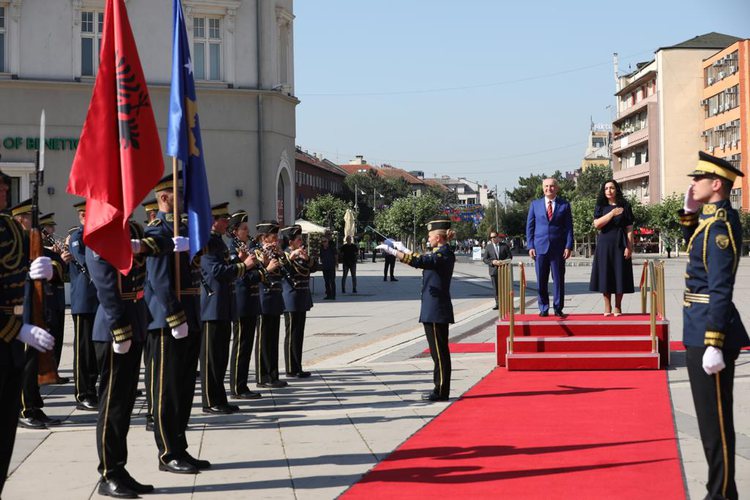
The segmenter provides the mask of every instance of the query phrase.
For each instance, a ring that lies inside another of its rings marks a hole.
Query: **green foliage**
[[[477,239],[487,239],[491,231],[498,230],[501,234],[505,234],[510,237],[521,236],[525,235],[526,220],[528,213],[527,208],[521,204],[503,205],[498,203],[497,208],[497,214],[499,221],[497,225],[495,221],[495,199],[485,209],[485,215],[477,230]]]
[[[677,211],[683,207],[683,195],[673,194],[668,197],[663,199],[660,203],[650,206],[650,211],[649,226],[654,229],[658,230],[662,239],[667,239],[674,241],[681,236],[681,230]]]
[[[350,206],[346,201],[330,194],[324,194],[312,199],[307,202],[304,212],[304,218],[322,226],[329,227],[333,230],[343,234],[345,212]]]
[[[505,191],[509,198],[515,203],[527,207],[535,199],[543,196],[543,191],[542,186],[544,178],[553,178],[557,180],[559,188],[558,195],[559,196],[570,201],[575,194],[575,181],[567,179],[559,170],[550,175],[544,174],[533,174],[528,177],[520,177],[518,181],[518,186],[511,191]]]
[[[582,171],[577,180],[575,192],[575,198],[577,200],[589,197],[596,199],[603,183],[612,178],[612,169],[607,165],[593,165]]]
[[[651,209],[649,205],[644,205],[637,197],[632,197],[628,199],[634,216],[634,229],[645,227],[650,227],[651,213]]]
[[[456,192],[448,189],[444,189],[438,186],[432,185],[428,185],[427,189],[425,194],[427,194],[439,199],[442,205],[458,204],[458,196]]]
[[[415,234],[417,242],[427,236],[426,224],[440,212],[440,199],[427,195],[417,197],[413,196],[394,200],[387,209],[377,212],[375,218],[375,228],[382,234],[405,241],[413,242]]]
[[[452,223],[452,227],[456,234],[455,240],[461,241],[467,239],[476,237],[476,231],[472,222],[468,221],[461,221]]]

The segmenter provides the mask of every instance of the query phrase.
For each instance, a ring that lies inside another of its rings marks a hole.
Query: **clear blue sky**
[[[584,154],[590,122],[611,122],[615,87],[611,53],[619,52],[621,73],[653,58],[655,50],[713,31],[745,38],[750,37],[750,3],[746,0],[689,0],[630,3],[599,1],[558,0],[509,2],[497,0],[295,0],[295,91],[302,101],[297,110],[297,144],[308,151],[321,153],[334,162],[345,163],[360,153],[372,164],[388,163],[408,170],[423,170],[427,176],[440,175],[463,176],[504,190],[514,187],[519,176],[577,169]]]

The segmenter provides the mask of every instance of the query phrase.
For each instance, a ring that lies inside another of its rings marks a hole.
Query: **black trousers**
[[[451,366],[451,362],[448,341],[449,327],[449,323],[423,323],[427,341],[430,349],[430,353],[434,363],[433,380],[434,378],[434,393],[441,397],[449,397],[450,388]]]
[[[285,324],[285,337],[284,341],[285,367],[287,375],[293,375],[302,371],[302,356],[305,324],[306,320],[306,311],[301,311],[297,312],[284,312]]]
[[[38,351],[31,347],[25,345],[24,350],[25,361],[22,378],[21,407],[20,416],[24,418],[36,418],[41,410],[44,406],[40,393],[38,381],[39,366],[38,363]]]
[[[145,394],[147,406],[146,411],[146,420],[153,420],[153,406],[154,380],[152,366],[154,344],[157,343],[150,330],[143,347],[144,371],[144,382],[146,389]]]
[[[93,330],[94,314],[72,314],[74,326],[74,350],[73,371],[75,387],[75,396],[77,403],[85,399],[93,401],[97,400],[96,383],[99,372],[96,359],[96,354],[92,337]]]
[[[232,395],[238,395],[249,391],[248,385],[249,368],[258,320],[258,315],[241,317],[239,321],[233,322],[234,331],[230,361],[230,387]]]
[[[231,321],[205,321],[203,327],[203,335],[200,352],[202,399],[203,408],[228,404],[224,382],[229,358],[231,334]]]
[[[180,339],[174,339],[170,328],[149,331],[153,346],[150,362],[153,380],[151,397],[153,404],[154,434],[161,464],[184,456],[188,446],[185,434],[194,392],[196,361],[191,363],[191,344],[195,341],[190,336]],[[194,332],[194,338],[200,335]]]
[[[495,305],[499,307],[498,300],[498,275],[497,273],[495,274],[490,276],[493,285],[494,295]]]
[[[60,310],[55,310],[51,312],[52,320],[48,326],[49,332],[55,339],[54,356],[56,364],[55,367],[59,369],[64,340],[64,331],[65,309]]]
[[[15,367],[11,365],[0,365],[0,495],[2,492],[7,475],[14,445],[20,408],[20,399],[23,371],[22,367]]]
[[[98,472],[106,479],[123,477],[128,454],[127,447],[127,436],[136,395],[142,349],[142,343],[133,341],[129,351],[124,354],[115,354],[111,342],[95,342],[95,349],[100,370],[99,399],[99,410],[96,431],[97,450],[99,458]]]
[[[335,298],[336,294],[336,286],[335,281],[336,269],[322,271],[325,285],[325,296],[328,297]]]
[[[258,330],[256,345],[256,383],[267,383],[279,380],[278,361],[279,331],[280,325],[280,315],[261,315]]]
[[[350,264],[342,263],[342,278],[341,283],[342,293],[346,293],[346,287],[345,285],[347,276],[351,271],[351,278],[352,282],[353,292],[356,292],[357,287],[356,268],[356,263]]]
[[[393,278],[394,276],[396,257],[386,254],[384,258],[384,278],[386,278],[390,271],[390,277]]]
[[[705,456],[708,463],[707,499],[715,500],[722,499],[738,499],[738,493],[735,481],[735,431],[733,421],[733,387],[735,362],[739,354],[739,350],[723,351],[726,367],[716,375],[707,375],[702,367],[702,358],[706,348],[688,346],[686,350],[686,361],[693,399]]]

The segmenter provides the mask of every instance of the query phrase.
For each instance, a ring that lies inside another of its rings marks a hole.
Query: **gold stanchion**
[[[647,314],[647,305],[648,271],[648,261],[644,261],[643,266],[642,273],[640,282],[641,310],[642,314]]]
[[[520,268],[519,279],[519,314],[525,314],[525,298],[526,282],[524,262],[519,263]]]

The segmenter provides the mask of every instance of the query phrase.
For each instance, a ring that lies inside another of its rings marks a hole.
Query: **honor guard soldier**
[[[54,274],[48,288],[49,292],[46,298],[45,308],[47,312],[47,326],[50,332],[55,338],[55,353],[56,368],[59,368],[63,345],[65,317],[65,290],[64,285],[65,279],[68,275],[68,263],[72,260],[72,256],[63,240],[55,237],[56,225],[53,212],[39,216],[39,221],[45,253],[52,259]],[[57,375],[55,383],[64,384],[71,380],[67,377],[61,377]],[[45,385],[42,380],[39,385]]]
[[[313,305],[312,298],[309,287],[311,269],[311,263],[308,255],[304,249],[301,226],[295,224],[280,231],[283,240],[288,243],[283,259],[282,265],[286,266],[292,279],[286,279],[282,281],[283,296],[284,302],[285,331],[284,348],[286,373],[287,377],[306,378],[310,376],[310,372],[302,370],[302,356],[306,315]]]
[[[96,289],[89,275],[85,260],[85,246],[83,240],[83,226],[85,222],[86,201],[82,201],[74,205],[77,212],[80,225],[70,229],[68,237],[68,245],[72,258],[69,270],[71,288],[70,293],[70,305],[74,328],[74,351],[73,370],[75,389],[76,409],[90,411],[97,411],[98,400],[96,386],[98,371],[92,334],[95,313],[98,307],[98,300],[96,294]]]
[[[235,281],[235,310],[236,316],[233,323],[234,332],[230,360],[230,386],[233,399],[257,399],[261,397],[260,393],[248,389],[249,368],[260,309],[259,288],[260,274],[256,259],[256,266]],[[248,214],[242,210],[232,214],[229,224],[229,232],[231,239],[229,247],[233,262],[241,262],[244,257],[248,255],[255,257],[254,244],[249,237]]]
[[[147,225],[156,218],[157,213],[159,210],[157,200],[154,198],[141,203],[143,204],[141,205],[144,209],[146,216],[146,220],[143,222]]]
[[[228,414],[238,412],[239,406],[228,404],[224,384],[224,380],[229,359],[231,328],[234,304],[234,281],[244,276],[247,270],[255,266],[255,257],[247,256],[243,262],[232,263],[228,249],[222,238],[226,232],[229,221],[228,202],[212,206],[212,214],[214,219],[210,238],[201,255],[201,270],[205,283],[201,295],[201,318],[203,322],[203,335],[200,354],[201,364],[200,372],[201,378],[203,413]]]
[[[96,286],[99,303],[94,322],[93,337],[100,374],[98,416],[96,432],[96,441],[99,460],[98,470],[101,476],[98,491],[101,495],[134,499],[136,494],[153,492],[153,486],[142,484],[133,479],[125,468],[127,461],[127,436],[135,400],[140,368],[141,353],[147,332],[148,312],[145,302],[143,289],[146,276],[146,256],[155,253],[157,242],[144,236],[143,227],[130,220],[130,231],[133,256],[132,268],[127,276],[123,275],[115,268],[90,248],[86,248],[86,265],[92,280]]]
[[[686,271],[683,316],[683,342],[686,347],[686,362],[702,443],[708,464],[707,499],[737,499],[738,495],[735,479],[735,434],[733,420],[733,383],[736,360],[742,347],[750,345],[750,340],[732,299],[742,239],[742,231],[738,213],[731,205],[729,196],[735,180],[744,174],[727,161],[699,151],[699,160],[696,169],[689,174],[693,179],[685,197],[685,205],[680,214],[680,221],[688,247],[689,260]]]
[[[37,351],[47,352],[54,348],[54,338],[42,328],[29,324],[30,309],[24,306],[24,285],[28,280],[49,279],[52,275],[52,266],[48,256],[35,259],[29,266],[28,239],[23,227],[15,220],[2,212],[6,208],[12,179],[0,171],[0,254],[0,278],[2,282],[0,289],[0,496],[3,489],[12,455],[19,415],[22,378],[26,357],[24,350],[24,344]]]
[[[451,228],[451,222],[449,218],[441,217],[427,223],[428,239],[432,252],[422,255],[413,253],[400,242],[386,240],[384,244],[378,246],[384,253],[395,256],[403,262],[413,267],[423,269],[421,299],[421,308],[419,322],[423,323],[426,336],[434,364],[434,390],[423,395],[422,399],[429,401],[448,401],[450,391],[451,363],[448,340],[449,336],[449,324],[454,322],[453,308],[450,293],[450,287],[455,261],[455,256],[449,244],[456,234]]]
[[[155,440],[159,451],[159,470],[177,473],[196,473],[211,466],[210,462],[194,458],[187,451],[186,432],[193,401],[201,337],[200,316],[200,271],[190,263],[189,252],[188,227],[181,223],[178,237],[173,237],[174,209],[182,204],[180,197],[175,201],[173,194],[173,175],[162,178],[155,188],[159,210],[145,230],[146,236],[158,241],[156,251],[146,259],[148,277],[145,289],[145,296],[152,319],[148,326],[151,356],[147,361],[152,381],[148,385],[153,411]],[[179,252],[179,295],[175,275],[175,256],[173,252],[159,249],[173,247],[175,252]],[[181,179],[178,186],[178,193],[182,192]]]
[[[261,315],[256,344],[256,386],[266,388],[282,388],[289,384],[285,381],[279,380],[278,356],[280,318],[284,311],[284,302],[282,292],[282,283],[283,278],[281,260],[282,253],[278,246],[278,236],[279,226],[276,221],[264,221],[256,225],[257,235],[257,242],[261,246],[254,251],[263,269],[260,286],[260,299]]]
[[[30,429],[44,429],[48,426],[60,425],[61,421],[47,416],[42,409],[44,405],[39,388],[39,360],[37,351],[27,345],[25,349],[26,358],[23,376],[21,399],[21,410],[18,422],[21,426]],[[11,208],[11,216],[27,231],[31,230],[32,218],[32,200],[28,199]],[[60,266],[55,266],[50,256],[50,252],[45,250],[44,256],[48,258],[53,270],[53,274],[48,281],[60,280]],[[49,310],[46,303],[52,293],[48,283],[45,283],[45,309],[44,313],[45,321],[49,320]]]

